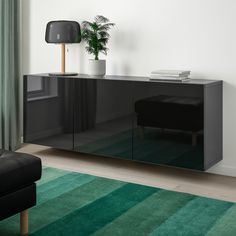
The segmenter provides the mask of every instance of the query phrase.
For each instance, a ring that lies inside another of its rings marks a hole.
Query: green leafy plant
[[[95,56],[95,60],[99,60],[99,54],[100,52],[106,55],[107,55],[108,48],[106,46],[110,37],[109,33],[108,32],[111,28],[115,26],[115,24],[114,23],[110,23],[108,19],[106,17],[99,15],[98,15],[94,18],[94,22],[84,21],[82,23],[82,40],[86,42],[87,44],[86,49],[89,54],[93,54]]]

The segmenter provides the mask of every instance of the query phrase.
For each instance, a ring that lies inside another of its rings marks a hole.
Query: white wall
[[[151,70],[159,68],[176,69],[191,69],[193,78],[203,78],[224,80],[224,160],[210,171],[236,176],[236,47],[236,0],[230,0],[23,0],[23,28],[24,38],[23,43],[24,59],[23,64],[24,73],[32,73],[58,71],[60,66],[60,49],[55,45],[49,45],[45,43],[44,38],[46,23],[51,20],[61,19],[76,20],[80,22],[84,20],[91,20],[96,14],[102,14],[117,24],[115,28],[111,33],[112,37],[109,44],[110,51],[107,57],[107,74],[148,75]],[[85,53],[83,44],[70,46],[67,54],[69,71],[87,72],[87,59],[91,57]]]

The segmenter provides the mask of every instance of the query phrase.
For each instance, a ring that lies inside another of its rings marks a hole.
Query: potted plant
[[[87,46],[86,47],[87,52],[94,55],[94,59],[89,60],[89,74],[95,76],[104,76],[106,73],[106,61],[104,60],[99,60],[99,54],[102,53],[106,55],[107,55],[108,48],[106,46],[110,37],[109,33],[107,32],[115,25],[114,23],[110,23],[108,19],[106,17],[99,15],[98,15],[94,18],[94,22],[84,21],[82,23],[82,40],[86,42]]]

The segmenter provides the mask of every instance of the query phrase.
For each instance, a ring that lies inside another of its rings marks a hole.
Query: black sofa
[[[20,213],[20,227],[21,235],[28,235],[28,213],[27,209],[31,208],[32,206],[36,205],[36,186],[35,181],[39,180],[41,177],[42,168],[40,159],[34,156],[28,154],[11,152],[9,151],[0,150],[0,221],[5,219],[18,213]]]
[[[169,96],[167,95],[159,95],[156,96],[138,100],[135,104],[135,111],[137,115],[137,125],[140,129],[140,135],[142,139],[144,135],[144,127],[150,127],[161,128],[162,130],[166,129],[186,131],[192,131],[192,144],[194,147],[197,143],[197,133],[203,129],[203,102],[202,98],[194,97]]]

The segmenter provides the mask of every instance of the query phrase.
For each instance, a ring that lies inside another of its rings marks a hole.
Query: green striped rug
[[[134,184],[88,175],[51,168],[43,168],[43,178],[38,182],[38,205],[30,210],[30,235],[41,236],[55,236],[59,235],[66,236],[88,235],[101,236],[131,236],[162,235],[175,236],[181,235],[192,236],[196,235],[219,236],[236,236],[236,205],[233,203],[206,198],[145,186]],[[18,235],[19,229],[19,215],[0,222],[0,236],[8,236]]]

